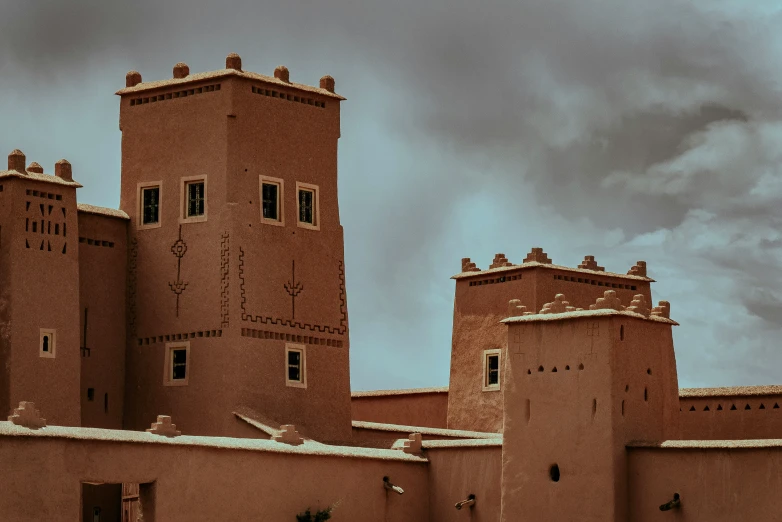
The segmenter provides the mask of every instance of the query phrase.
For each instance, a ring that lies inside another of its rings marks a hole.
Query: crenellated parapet
[[[555,314],[569,312],[580,311],[583,309],[570,306],[569,302],[565,300],[564,294],[557,294],[554,301],[545,304],[539,313],[542,314]]]
[[[279,434],[272,437],[274,441],[290,445],[297,446],[303,444],[304,440],[296,429],[294,425],[288,424],[286,425],[281,425]]]
[[[46,419],[42,418],[41,414],[36,408],[34,402],[21,401],[18,408],[15,409],[12,415],[8,417],[9,421],[16,425],[25,427],[31,429],[39,429],[46,426]]]
[[[474,262],[471,262],[470,258],[462,258],[461,265],[462,267],[461,272],[480,272],[482,269],[478,268]]]
[[[627,275],[630,275],[642,277],[647,277],[647,265],[645,261],[639,260],[627,273]]]
[[[593,255],[586,255],[583,261],[577,267],[581,269],[586,269],[596,271],[601,271],[601,272],[605,271],[605,267],[598,265]]]
[[[592,310],[607,309],[611,309],[621,311],[625,309],[620,300],[616,295],[616,291],[612,290],[608,290],[604,292],[604,297],[598,298],[595,304],[590,305],[589,309]]]
[[[166,415],[158,415],[157,421],[151,424],[151,428],[147,429],[146,431],[153,434],[168,437],[175,437],[181,435],[181,431],[176,430],[176,425],[172,423],[171,417]]]
[[[552,264],[552,261],[543,250],[542,248],[538,247],[533,247],[527,255],[523,261],[523,263],[535,262],[545,264]]]
[[[535,312],[528,311],[526,306],[521,305],[521,300],[517,299],[509,300],[508,307],[508,317],[516,317],[520,316],[533,315]]]
[[[497,253],[495,256],[493,261],[489,268],[489,269],[493,269],[501,267],[512,266],[514,265],[510,262],[508,260],[504,253]]]

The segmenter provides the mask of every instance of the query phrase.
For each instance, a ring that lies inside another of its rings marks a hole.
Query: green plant
[[[309,508],[303,513],[296,516],[297,522],[323,522],[328,521],[331,517],[332,508],[331,506],[322,510],[318,510],[314,515],[311,513],[311,509]]]

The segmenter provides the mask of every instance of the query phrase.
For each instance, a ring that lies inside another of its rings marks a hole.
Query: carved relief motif
[[[338,271],[340,283],[339,287],[340,291],[339,297],[340,303],[340,319],[339,326],[331,325],[324,325],[309,323],[267,315],[252,315],[247,310],[247,300],[244,269],[244,250],[240,246],[239,251],[239,281],[240,295],[241,317],[243,321],[249,321],[264,324],[271,324],[302,329],[307,330],[340,335],[344,335],[347,330],[347,315],[345,281],[344,265],[342,260],[338,260]],[[295,278],[291,280],[290,285],[285,285],[290,295],[289,286],[292,290],[296,285]],[[297,293],[302,292],[300,287]],[[291,299],[296,299],[293,295]]]
[[[130,336],[135,337],[136,331],[136,298],[137,276],[138,239],[134,237],[130,243],[128,269],[128,289],[127,293],[128,297],[128,332]]]
[[[221,324],[221,328],[229,327],[229,290],[230,276],[229,272],[230,252],[230,239],[229,232],[225,231],[221,238]]]
[[[171,247],[171,251],[177,258],[177,280],[169,283],[169,287],[176,295],[176,317],[178,317],[179,309],[179,298],[189,284],[181,279],[181,263],[183,258],[187,251],[187,246],[185,242],[182,238],[182,228],[180,224],[179,229],[179,237]]]

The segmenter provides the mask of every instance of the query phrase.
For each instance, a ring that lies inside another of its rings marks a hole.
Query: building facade
[[[295,520],[307,511],[329,510],[335,521],[546,521],[779,520],[782,509],[772,492],[782,485],[782,386],[679,390],[669,302],[653,303],[646,263],[640,260],[625,273],[608,272],[590,255],[575,269],[557,265],[538,247],[517,265],[500,253],[486,270],[465,258],[456,280],[449,387],[351,393],[343,231],[338,208],[337,163],[341,102],[332,77],[324,76],[316,87],[291,82],[289,70],[281,65],[270,77],[242,70],[241,58],[232,53],[221,70],[192,74],[184,63],[174,65],[172,79],[146,82],[132,70],[119,94],[122,149],[120,209],[78,203],[71,164],[62,159],[50,174],[15,149],[0,176],[0,405],[9,417],[0,424],[0,520],[127,521]]]

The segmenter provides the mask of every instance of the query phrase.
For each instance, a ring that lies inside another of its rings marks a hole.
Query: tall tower
[[[587,256],[577,268],[554,265],[542,248],[533,248],[521,264],[513,264],[502,254],[497,254],[488,269],[482,270],[467,258],[462,259],[462,272],[452,277],[456,280],[448,406],[448,424],[449,428],[491,432],[501,432],[503,413],[501,371],[505,360],[507,328],[499,322],[506,316],[508,300],[516,299],[530,311],[538,311],[558,293],[566,293],[573,306],[587,308],[609,288],[614,290],[623,304],[629,305],[635,294],[642,294],[651,303],[650,283],[654,281],[646,276],[646,262],[640,261],[625,274],[606,272],[604,267],[598,265],[593,256]]]
[[[334,93],[334,80],[326,75],[317,88],[290,82],[288,69],[279,66],[271,77],[243,71],[239,56],[231,54],[222,70],[191,75],[186,64],[176,64],[171,80],[143,83],[138,72],[127,73],[126,88],[121,90],[122,172],[121,207],[130,216],[128,329],[129,343],[125,425],[133,430],[147,426],[157,413],[171,413],[185,434],[246,435],[246,426],[233,415],[239,409],[250,409],[270,422],[295,424],[302,433],[321,440],[347,440],[351,437],[347,311],[342,227],[339,218],[337,191],[337,152],[340,96]]]
[[[628,520],[626,445],[629,441],[664,440],[675,435],[678,416],[678,390],[671,327],[677,323],[669,319],[669,306],[665,301],[650,311],[643,296],[638,294],[628,308],[622,307],[614,290],[608,290],[588,311],[570,306],[561,294],[544,307],[544,313],[533,314],[513,303],[509,313],[515,316],[504,320],[508,327],[508,357],[505,375],[502,474],[502,522],[509,522],[527,518],[542,521],[576,520],[600,522]]]
[[[25,155],[17,149],[8,156],[8,169],[0,172],[0,413],[6,417],[22,400],[34,402],[50,424],[80,426],[79,388],[80,384],[79,326],[79,308],[72,303],[79,303],[79,271],[76,188],[81,186],[72,179],[71,164],[63,159],[55,165],[55,175],[45,174],[42,167],[34,162],[25,168]]]

